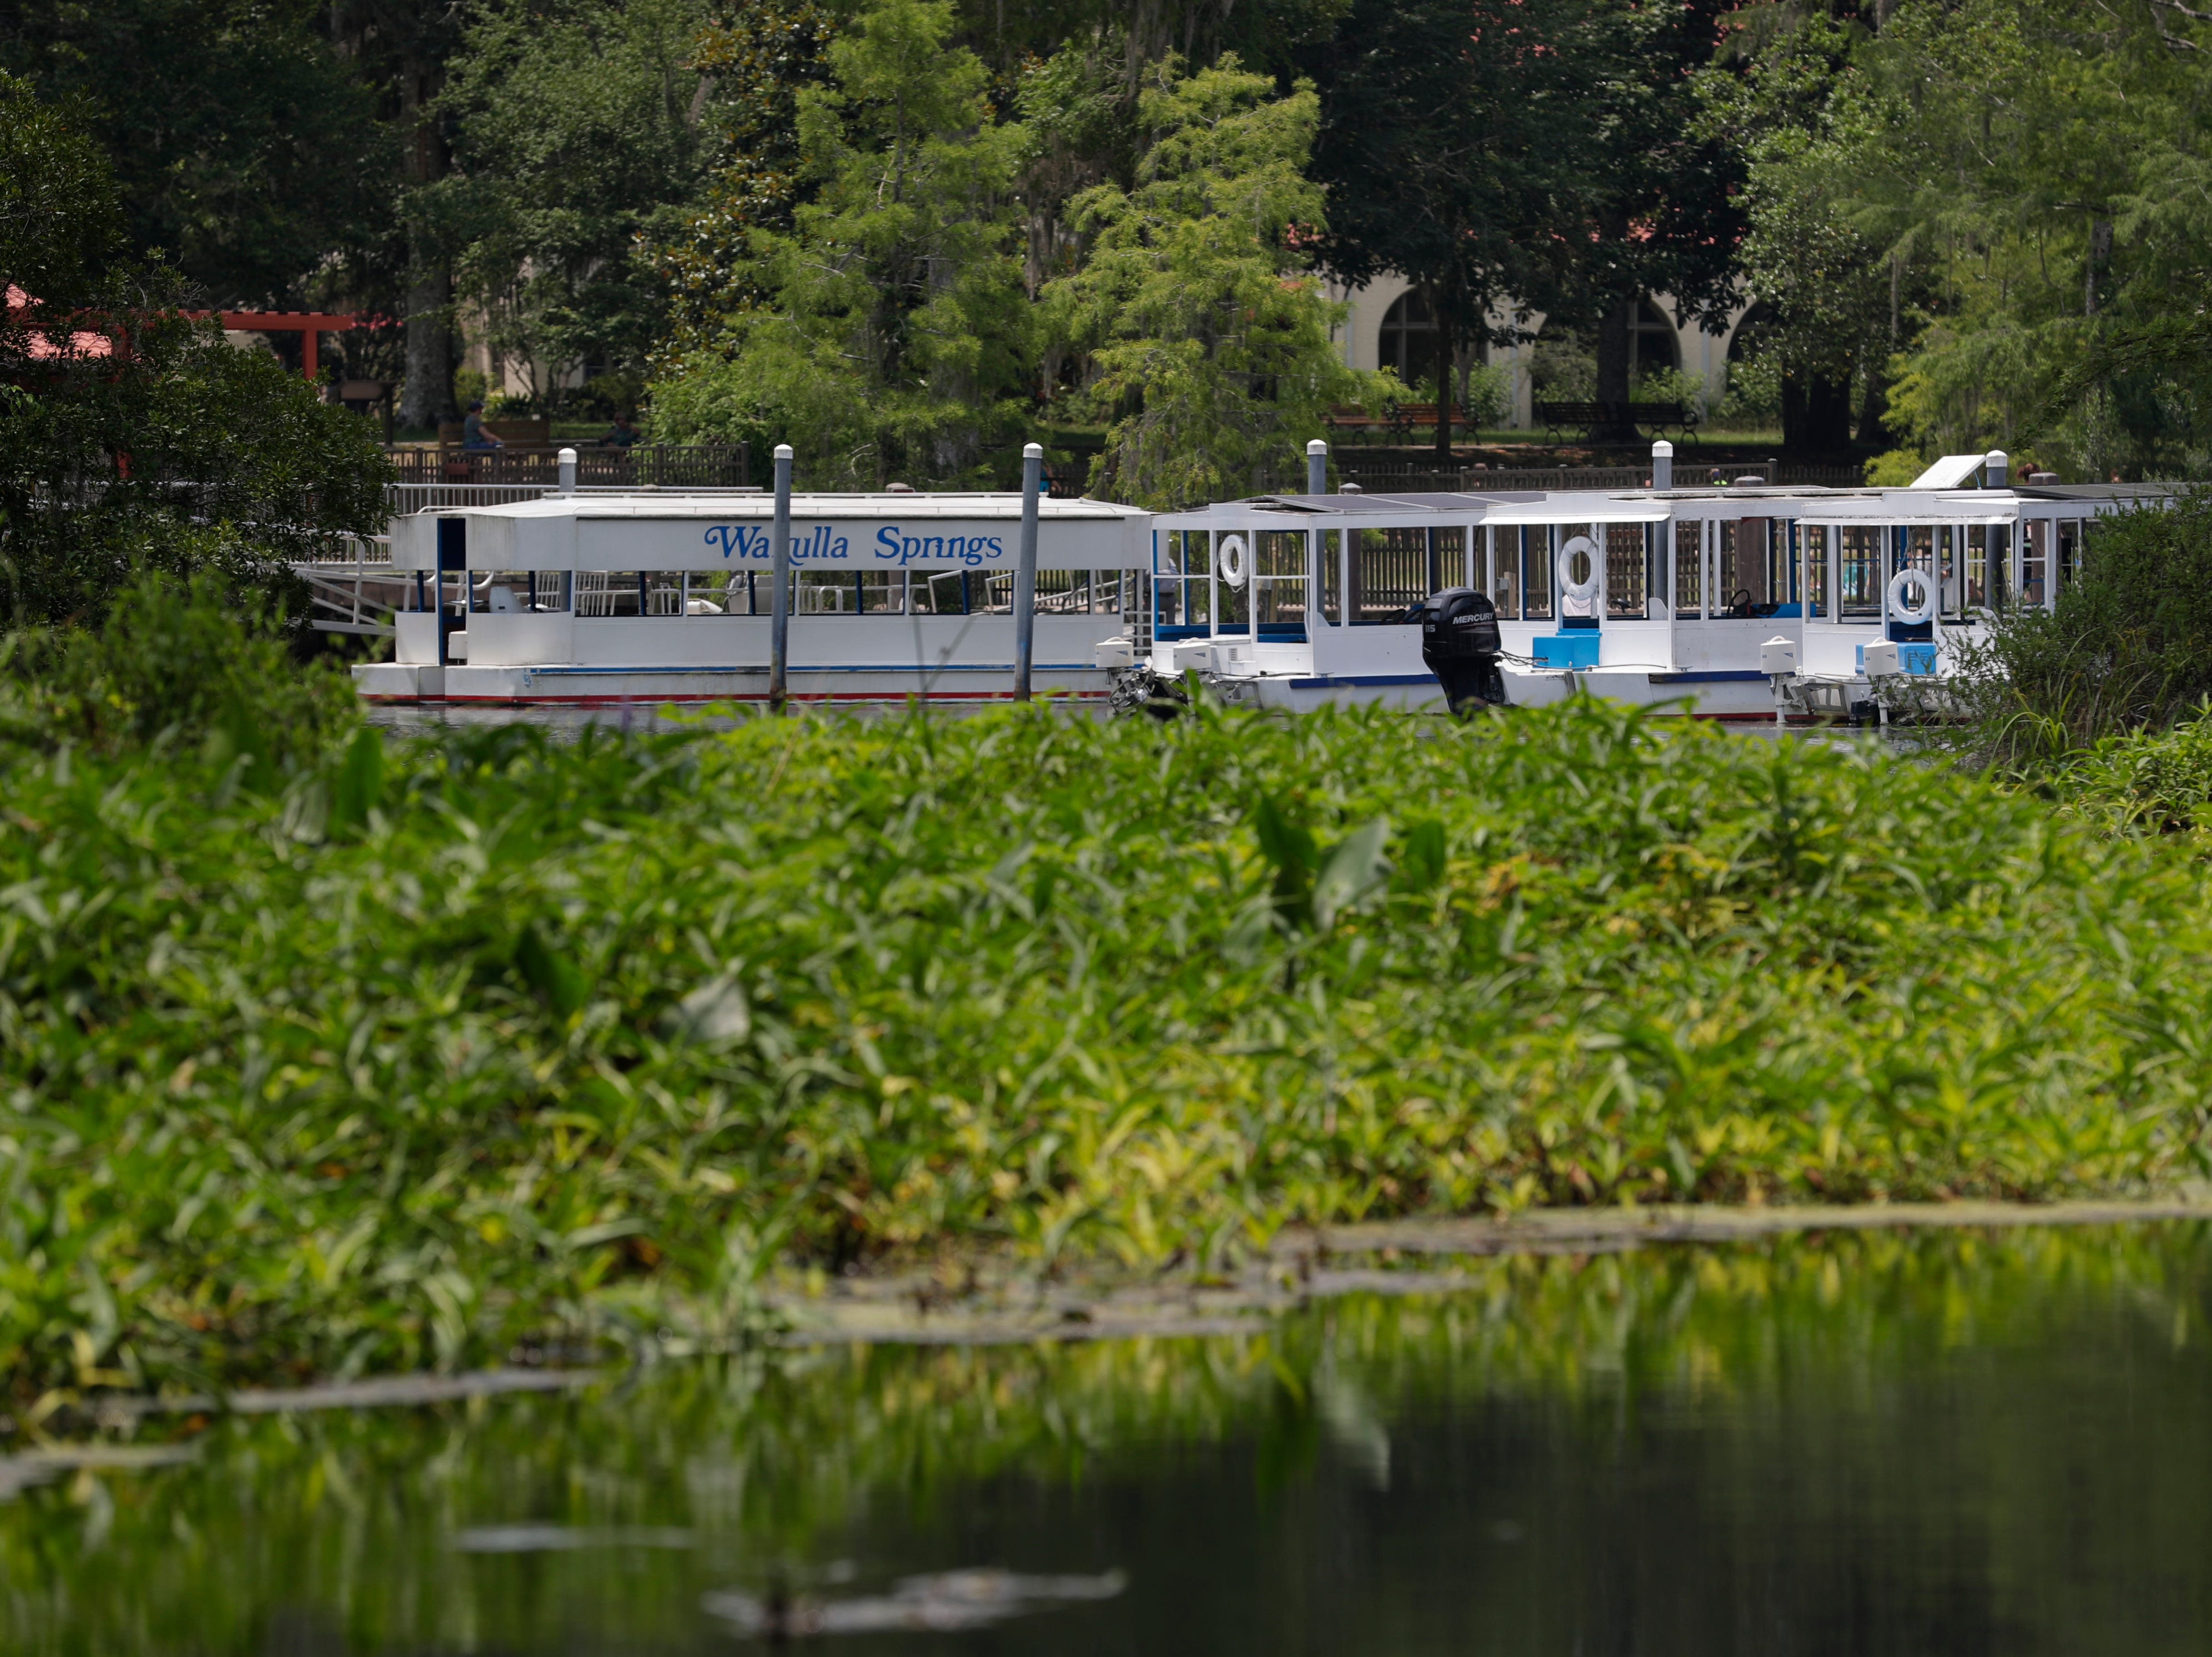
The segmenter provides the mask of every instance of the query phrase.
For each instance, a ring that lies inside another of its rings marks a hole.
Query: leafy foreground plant
[[[527,1339],[731,1335],[763,1270],[998,1243],[1044,1265],[1079,1252],[1141,1264],[1220,1258],[1291,1220],[1577,1202],[2055,1194],[2160,1186],[2206,1170],[2206,904],[2184,860],[2068,829],[2028,800],[1853,746],[1741,740],[1588,704],[1471,726],[1347,712],[1287,722],[1205,710],[1164,728],[1018,710],[959,721],[753,722],[731,732],[553,745],[516,728],[383,750],[373,732],[275,798],[236,787],[240,765],[57,757],[14,760],[0,826],[1,1358],[16,1392],[479,1362]]]
[[[68,743],[109,752],[204,744],[214,758],[249,755],[253,781],[264,794],[360,722],[360,698],[343,670],[326,659],[303,670],[292,659],[281,620],[248,592],[242,606],[221,579],[206,569],[185,580],[143,568],[124,588],[97,627],[35,628],[0,635],[0,741],[49,749]]]

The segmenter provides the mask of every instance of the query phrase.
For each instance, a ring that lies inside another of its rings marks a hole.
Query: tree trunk
[[[1894,436],[1887,425],[1886,374],[1889,359],[1896,354],[1899,339],[1901,295],[1901,257],[1893,252],[1889,259],[1890,291],[1887,349],[1878,360],[1863,359],[1865,384],[1858,430],[1860,442],[1886,448],[1894,443]]]
[[[1435,375],[1437,405],[1434,446],[1436,459],[1441,466],[1449,466],[1454,460],[1452,411],[1454,343],[1452,320],[1443,302],[1440,289],[1431,296],[1431,310],[1436,324]]]
[[[422,261],[413,269],[406,292],[406,306],[403,395],[397,416],[398,423],[421,429],[458,417],[453,393],[450,322],[451,283],[448,271]]]
[[[1596,400],[1601,406],[1601,417],[1591,434],[1597,442],[1634,443],[1638,435],[1629,416],[1631,354],[1638,300],[1632,295],[1608,307],[1599,320],[1596,341]]]
[[[1796,456],[1832,455],[1847,451],[1850,446],[1850,400],[1848,378],[1839,381],[1824,374],[1784,374],[1781,389],[1783,442],[1785,451]]]
[[[419,235],[410,251],[406,301],[404,389],[397,416],[399,423],[422,429],[459,418],[453,387],[452,276],[444,258],[422,245]],[[437,65],[410,61],[401,72],[403,122],[413,121],[405,158],[406,182],[416,189],[441,176],[446,156],[434,119],[422,113],[442,76]]]

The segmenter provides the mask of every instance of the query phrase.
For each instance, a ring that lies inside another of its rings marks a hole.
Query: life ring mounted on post
[[[1589,606],[1588,614],[1595,615],[1595,602],[1599,594],[1601,572],[1597,545],[1592,537],[1579,534],[1568,539],[1560,547],[1559,560],[1559,576],[1562,598],[1578,606]],[[1587,560],[1589,576],[1578,582],[1572,576],[1575,558],[1578,553]]]
[[[1234,588],[1243,588],[1249,576],[1249,563],[1246,542],[1241,535],[1233,533],[1223,539],[1218,547],[1218,568],[1220,577]]]
[[[1888,585],[1887,598],[1890,618],[1901,624],[1917,626],[1928,624],[1936,618],[1938,588],[1931,573],[1911,565],[1898,570]],[[1908,605],[1905,595],[1908,588],[1917,588],[1919,595],[1917,603]]]

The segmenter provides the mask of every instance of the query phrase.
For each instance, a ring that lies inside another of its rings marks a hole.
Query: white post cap
[[[780,460],[787,460],[793,458],[793,450],[791,445],[784,442],[776,446],[774,451],[774,458]]]
[[[578,460],[578,453],[573,447],[563,447],[558,451],[556,458],[560,464],[565,466],[574,466]]]
[[[1044,452],[1042,446],[1037,442],[1032,442],[1024,445],[1023,453],[1024,460],[1034,459],[1042,460]]]
[[[1323,440],[1317,438],[1310,441],[1305,449],[1309,455],[1322,455],[1328,453],[1328,444]]]
[[[1668,440],[1660,439],[1653,442],[1651,451],[1654,458],[1672,458],[1674,452],[1674,447]]]

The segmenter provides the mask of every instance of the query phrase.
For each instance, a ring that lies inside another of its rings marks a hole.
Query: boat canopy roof
[[[767,491],[721,491],[556,495],[507,503],[428,511],[393,521],[392,539],[395,568],[426,570],[460,567],[474,570],[669,570],[768,567],[775,503]],[[859,569],[1010,569],[1017,562],[1023,502],[1019,493],[886,493],[793,495],[791,554],[794,566]],[[1039,503],[1038,564],[1042,568],[1107,570],[1149,566],[1152,513],[1096,499],[1045,499]]]
[[[1414,527],[1442,521],[1496,526],[1657,522],[1672,520],[1784,518],[1841,523],[2011,523],[2022,515],[2047,515],[2051,504],[2075,502],[2091,512],[2168,499],[2178,486],[2166,484],[1966,488],[1712,485],[1664,490],[1640,490],[1304,495],[1268,495],[1158,516],[1159,530],[1246,530]]]

